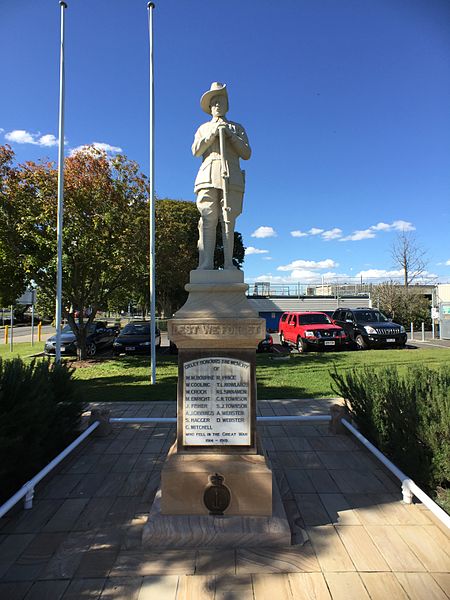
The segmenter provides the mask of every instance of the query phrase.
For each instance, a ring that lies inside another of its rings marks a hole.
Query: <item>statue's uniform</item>
[[[242,211],[242,206],[245,183],[245,172],[241,170],[239,161],[240,157],[245,160],[250,159],[251,151],[245,129],[240,125],[222,118],[215,118],[200,126],[196,133],[192,147],[192,153],[198,157],[203,156],[203,161],[195,181],[194,190],[197,195],[197,206],[200,213],[199,228],[199,268],[206,269],[213,269],[212,263],[214,252],[217,222],[221,221],[224,246],[224,268],[231,268],[234,242],[234,227],[236,218]],[[215,126],[218,121],[223,122],[233,135],[229,137],[224,135],[225,143],[225,159],[229,176],[227,188],[227,203],[230,210],[226,212],[222,211],[223,185],[219,136],[214,134]],[[228,223],[224,223],[224,215]]]

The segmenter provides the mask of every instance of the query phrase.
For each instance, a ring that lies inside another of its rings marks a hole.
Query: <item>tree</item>
[[[23,259],[21,239],[18,234],[16,216],[13,203],[11,201],[10,187],[18,175],[12,164],[15,155],[9,145],[0,146],[0,306],[5,306],[13,304],[25,289],[27,276]]]
[[[132,286],[146,256],[146,223],[148,219],[148,206],[145,177],[139,173],[137,164],[122,156],[110,157],[92,148],[87,151],[79,152],[65,160],[63,257],[63,295],[62,310],[76,336],[80,359],[85,357],[87,328],[94,319],[99,308],[105,307],[109,296],[118,289]],[[34,280],[39,288],[40,302],[50,307],[53,315],[56,290],[56,246],[57,172],[53,163],[39,163],[27,162],[5,177],[10,204],[15,220],[14,232],[20,242],[20,248],[27,277]]]
[[[403,230],[394,241],[391,248],[391,255],[394,261],[395,265],[399,267],[403,273],[404,286],[406,288],[417,278],[424,273],[427,265],[426,255],[426,251],[420,247],[415,237],[411,232],[407,232]]]
[[[389,316],[396,322],[408,327],[411,322],[416,323],[423,323],[430,324],[431,320],[430,315],[430,301],[422,295],[419,290],[412,288],[407,288],[397,282],[389,281],[373,286],[372,297],[373,304],[379,307],[381,311],[385,313]]]

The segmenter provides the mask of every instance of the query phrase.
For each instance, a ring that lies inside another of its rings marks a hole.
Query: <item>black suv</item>
[[[384,315],[379,310],[365,307],[366,308],[340,308],[335,311],[332,316],[332,320],[338,325],[344,329],[349,339],[355,344],[358,349],[365,349],[369,347],[383,346],[404,347],[407,340],[407,336],[404,327],[391,321]]]

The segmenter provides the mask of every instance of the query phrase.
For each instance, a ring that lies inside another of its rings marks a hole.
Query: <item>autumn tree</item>
[[[122,156],[110,157],[92,148],[86,151],[78,152],[65,160],[63,252],[63,317],[67,319],[76,336],[80,359],[85,357],[87,329],[99,309],[106,306],[108,298],[115,290],[131,286],[139,272],[139,263],[145,260],[146,230],[148,208],[145,178],[139,172],[137,164]],[[27,162],[6,175],[3,183],[15,221],[14,231],[20,241],[19,253],[27,276],[38,284],[40,299],[53,308],[56,294],[56,224],[57,202],[57,172],[54,164]]]
[[[18,230],[17,216],[10,193],[10,187],[16,179],[17,174],[13,164],[14,154],[10,146],[0,146],[0,306],[6,306],[14,303],[24,290],[26,286],[27,276],[24,260],[24,254],[26,250],[23,246]]]

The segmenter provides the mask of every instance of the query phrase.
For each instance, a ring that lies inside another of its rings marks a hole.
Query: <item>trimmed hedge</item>
[[[0,502],[4,501],[16,491],[68,445],[76,436],[83,408],[83,404],[76,390],[76,385],[72,377],[73,371],[64,364],[57,365],[45,360],[26,364],[19,358],[0,362]]]
[[[450,488],[450,367],[442,367],[436,370],[421,366],[415,366],[408,370],[402,377],[394,366],[375,370],[367,368],[353,369],[345,374],[331,373],[334,384],[334,391],[343,397],[361,433],[373,443],[421,487],[434,495],[439,486]]]

